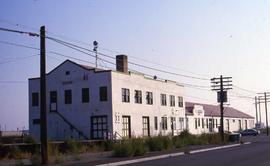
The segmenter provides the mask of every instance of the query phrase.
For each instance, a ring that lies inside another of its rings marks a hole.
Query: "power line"
[[[26,34],[30,36],[36,37],[40,37],[38,36],[40,35],[34,32],[29,32],[17,30],[11,29],[0,27],[0,31],[10,32],[22,34]]]
[[[129,55],[130,58],[138,60],[152,64],[158,65],[161,66],[172,69],[177,70],[178,70],[192,74],[199,76],[201,76],[205,77],[205,76],[210,78],[210,76],[208,75],[200,74],[190,71],[183,69],[179,69],[181,68],[166,65],[152,61],[146,59],[140,58],[133,56]],[[107,48],[101,47],[100,48],[100,49],[111,52],[119,54],[124,54],[118,51],[115,51]]]
[[[91,64],[95,64],[88,61],[81,59],[70,56],[60,53],[59,53],[55,51],[47,51],[47,53],[56,55],[64,57],[71,59],[73,59],[82,62]],[[0,41],[0,43],[9,45],[14,46],[30,49],[37,50],[41,50],[38,48],[29,46],[15,43],[4,41]],[[202,88],[209,88],[208,86],[196,85],[195,84],[181,83],[182,84],[190,88],[202,90],[205,90],[210,91]],[[69,44],[62,43],[59,41],[55,41],[66,46],[67,44],[67,47],[74,49],[81,52],[82,53],[86,54],[92,57],[96,57],[93,55],[88,53],[77,49],[68,45]],[[115,66],[116,64],[112,62],[106,60],[99,57],[99,59],[103,62],[105,62]],[[130,71],[135,72],[142,73],[137,71],[135,71],[137,70],[130,69]],[[151,75],[143,74],[150,77],[154,77]]]
[[[33,57],[37,57],[37,55],[30,55],[32,56],[18,57],[15,59],[2,62],[0,62],[0,64],[4,64],[14,62],[21,60],[27,59]]]
[[[258,93],[252,90],[250,90],[243,88],[239,87],[239,86],[234,85],[232,86],[243,91],[245,91],[253,94],[257,94]]]
[[[0,22],[13,26],[18,27],[25,29],[31,29],[29,30],[39,31],[39,29],[35,28],[25,25],[13,22],[13,21],[8,20],[1,18],[0,17]]]
[[[76,60],[83,62],[92,64],[91,62],[77,58],[71,56],[65,55],[64,54],[53,51],[47,51],[47,53],[48,53],[64,57]],[[30,49],[37,50],[41,50],[38,48],[29,46],[15,43],[4,41],[0,41],[0,44],[6,44],[8,45],[20,47]]]
[[[37,50],[41,50],[40,49],[35,47],[29,46],[24,45],[10,42],[0,40],[0,43],[8,45],[21,47],[26,48]]]
[[[0,79],[0,84],[10,83],[15,84],[27,83],[27,81],[1,81]]]
[[[209,81],[209,79],[207,78],[198,77],[187,75],[176,73],[164,70],[158,69],[151,67],[139,64],[129,61],[128,63],[132,65],[133,65],[144,68],[160,72],[173,75],[189,78],[202,80],[206,80]],[[67,42],[57,39],[51,37],[47,37],[47,38],[52,40],[60,44],[67,46],[67,47],[72,48],[69,46],[72,46],[73,47],[72,49],[76,49],[74,48],[75,46],[77,51],[79,51],[85,53],[87,53],[83,51],[79,49],[81,49],[92,52],[93,54],[93,51],[89,49]],[[115,59],[115,57],[110,56],[103,53],[98,52],[100,53],[97,54],[113,59]],[[91,55],[89,56],[94,56],[92,55]],[[97,59],[102,59],[100,58],[99,58]],[[105,61],[104,58],[103,60]]]

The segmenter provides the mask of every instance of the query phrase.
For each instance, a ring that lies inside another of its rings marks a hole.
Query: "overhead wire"
[[[207,78],[197,77],[193,76],[176,73],[164,70],[158,69],[151,67],[139,64],[133,62],[129,62],[130,64],[148,69],[173,75],[189,78],[203,80],[210,80]],[[93,57],[96,57],[84,51],[80,50],[81,49],[88,51],[93,53],[94,51],[79,46],[74,44],[50,37],[47,37],[47,38],[57,42],[68,47],[78,51],[82,53],[87,54]],[[30,36],[32,36],[39,37],[40,35],[36,33],[32,32],[23,31],[11,29],[0,27],[1,32],[2,31],[18,33],[22,34],[26,34]],[[1,41],[0,42],[1,43],[8,44],[22,47],[34,49],[39,50],[39,49],[33,47],[21,45],[22,44],[17,44]],[[98,54],[108,58],[114,59],[116,58],[99,52]],[[236,86],[234,87],[238,87],[237,88],[251,93],[254,93],[254,91],[252,91]],[[98,57],[101,60],[106,62],[110,64],[115,64],[111,62]],[[203,88],[195,85],[197,86],[193,86],[193,88]],[[69,58],[75,58],[69,56]],[[192,86],[187,85],[187,86],[192,87]],[[56,52],[52,52],[50,53],[54,53]],[[58,55],[60,55],[59,53]],[[202,87],[204,88],[206,87]]]

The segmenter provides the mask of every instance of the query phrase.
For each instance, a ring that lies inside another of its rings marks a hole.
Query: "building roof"
[[[68,59],[64,61],[52,70],[45,75],[49,75],[65,63],[69,62],[74,64],[86,70],[91,70],[95,72],[95,73],[104,72],[110,72],[113,70],[107,70],[99,68],[92,67],[87,65],[79,64],[75,62]],[[29,78],[29,80],[38,79],[40,78],[38,77],[34,77],[36,78]]]
[[[207,116],[216,117],[220,117],[220,110],[219,105],[214,105],[198,103],[186,102],[186,115],[193,115],[193,113],[192,111],[194,107],[194,105],[198,105],[203,106],[204,112],[206,117]],[[231,107],[224,107],[224,117],[239,118],[255,118],[251,116],[236,109]]]
[[[77,63],[68,59],[67,59],[45,75],[49,75],[65,63],[69,62],[74,64],[82,68],[82,69],[94,71],[95,73],[110,72],[116,72],[124,74],[127,74],[125,73],[114,70],[109,70],[98,68],[97,68],[90,66],[82,64]],[[167,83],[172,83],[176,85],[181,86],[183,87],[184,85],[180,83],[170,80],[158,78],[155,75],[154,77],[146,75],[144,73],[133,71],[129,71],[128,75],[133,74],[140,75],[146,79],[150,79],[155,81],[159,81]],[[39,79],[39,77],[34,77],[36,78],[29,78],[29,80]]]

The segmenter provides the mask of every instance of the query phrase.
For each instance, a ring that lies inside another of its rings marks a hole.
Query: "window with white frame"
[[[129,89],[123,88],[122,89],[122,102],[130,102],[130,94]]]
[[[179,96],[178,97],[178,107],[183,107],[183,97]]]
[[[153,103],[153,93],[148,91],[146,93],[146,104],[152,105]]]
[[[135,99],[135,103],[141,104],[142,102],[142,91],[138,90],[135,90],[134,99]]]
[[[175,96],[174,95],[170,95],[170,106],[174,107],[175,105]]]
[[[161,104],[162,106],[166,106],[167,105],[166,98],[166,94],[161,94]]]

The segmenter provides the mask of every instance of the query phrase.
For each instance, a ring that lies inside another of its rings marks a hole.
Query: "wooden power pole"
[[[266,124],[267,137],[269,135],[269,131],[268,120],[268,114],[267,103],[270,102],[269,99],[270,101],[270,92],[266,92],[262,93],[258,93],[260,94],[263,95],[258,97],[258,98],[263,101],[263,100],[265,101],[260,103],[265,103],[265,114],[266,122],[265,120]]]
[[[222,75],[218,78],[213,78],[211,79],[212,87],[213,89],[211,90],[217,91],[217,95],[218,101],[220,104],[220,133],[222,142],[224,142],[224,103],[227,102],[227,90],[233,89],[230,87],[232,86],[231,81],[232,83],[232,77],[223,77]]]
[[[47,118],[46,99],[46,59],[45,40],[45,26],[42,26],[40,29],[40,102],[40,117],[41,121],[40,126],[40,132],[41,150],[42,165],[47,165],[49,160],[48,152],[48,148],[47,129]]]
[[[255,96],[255,104],[256,118],[256,127],[258,124],[258,113],[257,104],[258,104],[257,100],[257,96]]]

